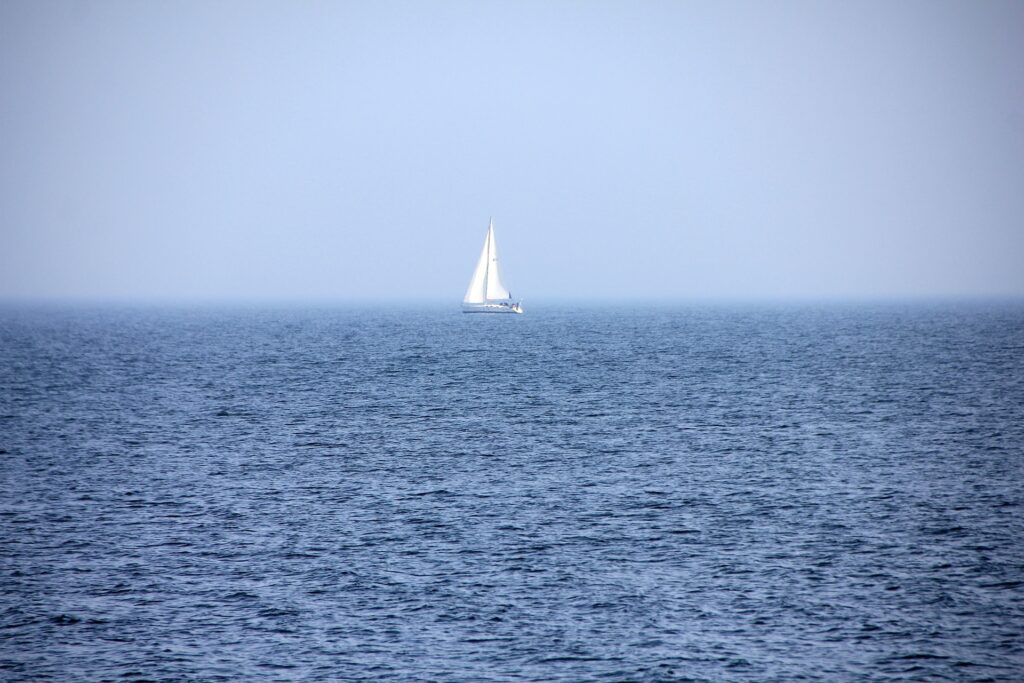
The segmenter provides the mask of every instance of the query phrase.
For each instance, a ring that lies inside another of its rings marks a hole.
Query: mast
[[[490,272],[491,250],[491,245],[493,237],[493,217],[489,217],[489,227],[486,240],[485,249],[487,256],[487,262],[485,270],[483,282],[484,299],[485,303],[488,299],[488,285]]]

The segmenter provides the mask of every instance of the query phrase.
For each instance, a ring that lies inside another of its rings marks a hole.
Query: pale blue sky
[[[425,298],[460,301],[493,214],[508,284],[527,301],[574,298],[800,298],[1024,295],[1024,3],[1018,2],[363,2],[0,2],[0,298],[332,300]]]

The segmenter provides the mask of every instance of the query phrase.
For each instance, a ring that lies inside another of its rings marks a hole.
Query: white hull
[[[507,303],[463,304],[463,313],[481,313],[504,314],[519,314],[523,313],[523,309],[518,302],[514,303]]]

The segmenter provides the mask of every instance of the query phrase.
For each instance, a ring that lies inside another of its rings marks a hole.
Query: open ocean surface
[[[556,681],[1023,680],[1024,667],[1024,304],[987,304],[528,308],[524,316],[465,316],[456,308],[0,308],[0,681]]]

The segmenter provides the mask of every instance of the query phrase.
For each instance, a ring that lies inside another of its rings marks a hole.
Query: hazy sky
[[[710,298],[1024,295],[1024,1],[652,2],[49,2],[4,0],[0,5],[0,297],[86,297],[144,299],[312,299],[423,298],[461,300],[493,214],[507,282],[526,302],[577,297]]]

